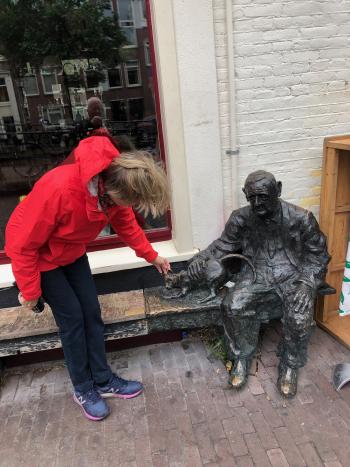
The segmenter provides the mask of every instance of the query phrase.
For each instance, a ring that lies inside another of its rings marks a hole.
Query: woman
[[[132,398],[142,393],[142,383],[125,380],[112,373],[106,359],[104,340],[104,328],[97,296],[86,253],[86,245],[97,237],[100,232],[109,222],[124,242],[134,250],[136,254],[155,266],[162,273],[167,273],[170,267],[168,260],[160,256],[154,250],[136,221],[132,207],[157,215],[166,211],[168,204],[168,194],[165,174],[153,160],[143,153],[119,153],[111,137],[101,129],[99,133],[81,141],[66,163],[48,172],[37,182],[29,195],[17,206],[7,225],[5,250],[12,262],[12,269],[20,291],[19,300],[23,306],[30,308],[36,305],[38,298],[42,295],[51,308],[58,327],[67,366],[74,389],[74,401],[80,405],[85,415],[92,420],[102,420],[110,413],[104,398],[109,397]]]

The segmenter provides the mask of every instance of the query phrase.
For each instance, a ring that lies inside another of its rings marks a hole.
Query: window
[[[57,85],[57,77],[56,70],[51,67],[46,67],[48,68],[43,68],[41,71],[42,82],[45,95],[46,94],[52,94],[53,92],[53,85]]]
[[[6,84],[5,79],[6,78],[0,78],[0,102],[8,102],[9,100],[9,98]]]
[[[60,124],[60,120],[61,122],[63,118],[63,112],[61,108],[49,108],[48,110],[48,114],[49,120],[51,124],[56,125]]]
[[[99,79],[96,74],[91,73],[87,72],[86,74],[86,78],[87,88],[90,89],[97,88],[99,85]]]
[[[97,70],[91,69],[93,70],[86,70],[85,73],[86,81],[86,85],[88,89],[94,89],[99,88],[99,87],[105,80],[106,79],[105,72],[101,70]]]
[[[59,125],[61,120],[63,119],[63,111],[61,107],[59,106],[52,106],[48,107],[42,107],[41,112],[42,118],[46,121],[53,125]]]
[[[110,102],[111,108],[112,120],[115,121],[119,122],[123,122],[127,121],[126,107],[125,102],[124,100],[115,100],[117,101],[112,101]]]
[[[129,115],[129,119],[132,120],[142,120],[144,116],[144,99],[142,98],[130,98],[128,101]]]
[[[19,96],[17,103],[19,109],[18,116],[14,116],[14,123],[11,119],[6,120],[6,131],[4,118],[0,119],[3,129],[2,147],[10,154],[13,148],[5,131],[12,134],[13,125],[16,125],[16,138],[24,143],[26,157],[14,160],[2,161],[4,173],[11,172],[11,177],[0,177],[1,208],[0,223],[0,262],[9,262],[3,251],[4,241],[3,237],[5,226],[11,213],[18,203],[19,197],[29,193],[37,179],[48,170],[61,163],[81,138],[87,135],[81,131],[82,125],[77,124],[86,118],[87,99],[93,96],[100,97],[106,110],[105,123],[115,137],[125,144],[127,139],[137,148],[149,151],[157,160],[163,156],[163,141],[160,131],[161,127],[155,67],[147,67],[144,55],[151,59],[149,51],[153,46],[149,38],[150,22],[143,21],[141,9],[142,5],[140,0],[113,1],[119,9],[121,26],[129,31],[132,37],[136,38],[135,31],[138,27],[142,36],[139,49],[122,49],[125,58],[123,63],[113,67],[82,56],[69,61],[62,71],[62,66],[43,66],[39,74],[28,64],[27,73],[15,94]],[[170,217],[164,216],[158,219],[140,215],[138,219],[150,240],[162,240],[171,238]],[[89,250],[104,249],[123,245],[111,229],[106,228],[103,235],[89,245]],[[4,79],[0,83],[1,98],[7,98]],[[147,86],[142,86],[142,76],[147,76]],[[18,164],[19,171],[13,171],[14,164]],[[22,98],[22,87],[27,99]],[[27,96],[38,96],[33,99]]]
[[[37,79],[35,74],[28,74],[24,76],[23,81],[23,88],[25,93],[27,97],[32,96],[39,95],[39,92]]]
[[[145,0],[141,0],[141,7],[142,19],[145,21],[147,21],[147,13],[146,2]]]
[[[136,60],[131,60],[125,63],[125,75],[126,85],[129,87],[141,86],[141,80],[139,62]]]
[[[122,87],[121,67],[119,66],[115,68],[108,69],[108,77],[109,87],[112,88],[118,88]]]
[[[108,4],[106,1],[106,4],[104,8],[104,16],[108,17],[112,17],[114,13],[113,10],[113,5],[111,0],[110,0]]]
[[[5,131],[8,135],[9,132],[10,134],[16,132],[16,127],[13,116],[5,116],[7,117],[3,117],[3,122]]]
[[[136,46],[137,44],[136,32],[135,27],[133,11],[133,2],[129,0],[118,0],[117,3],[119,23],[121,29],[127,41],[127,46],[132,47]]]

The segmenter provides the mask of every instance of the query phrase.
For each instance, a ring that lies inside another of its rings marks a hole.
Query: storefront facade
[[[258,169],[269,170],[283,182],[283,198],[311,210],[317,215],[319,211],[323,138],[328,135],[350,133],[349,58],[350,28],[348,2],[309,1],[302,7],[288,0],[274,3],[259,1],[206,0],[186,2],[179,0],[150,0],[145,3],[149,20],[150,42],[156,73],[153,78],[156,93],[164,156],[172,195],[171,214],[171,234],[166,239],[154,240],[156,249],[172,261],[184,261],[219,235],[231,211],[245,203],[241,188],[248,173]],[[106,249],[88,253],[94,274],[137,268],[147,265],[126,247]],[[0,274],[2,288],[12,282],[10,264],[2,264]]]

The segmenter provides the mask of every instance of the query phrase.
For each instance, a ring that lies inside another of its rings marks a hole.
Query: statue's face
[[[247,200],[250,204],[253,211],[256,215],[262,218],[268,218],[273,216],[276,212],[278,208],[278,199],[280,195],[280,182],[273,184],[268,181],[264,179],[262,179],[245,186],[243,190],[246,196]]]

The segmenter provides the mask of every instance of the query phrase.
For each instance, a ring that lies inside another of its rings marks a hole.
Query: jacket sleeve
[[[205,260],[212,256],[219,259],[230,253],[236,252],[242,250],[241,233],[241,221],[240,217],[239,210],[233,211],[225,226],[224,230],[219,238],[214,241],[205,249],[195,255],[190,261],[197,260]]]
[[[327,265],[330,260],[330,256],[327,250],[327,244],[325,235],[321,232],[317,221],[311,212],[308,212],[303,219],[303,226],[301,236],[301,240],[303,247],[303,256],[304,260],[302,266],[300,278],[300,282],[303,282],[313,288],[317,288],[324,280],[325,275],[327,271]]]
[[[118,234],[122,240],[124,242],[135,251],[136,255],[145,259],[146,261],[151,262],[155,260],[158,254],[153,248],[147,238],[144,232],[140,227],[136,219],[132,208],[122,206],[118,206],[113,209],[113,214],[109,218],[111,224],[113,228]]]
[[[6,241],[5,250],[7,254],[11,259],[13,273],[19,289],[26,300],[35,300],[41,296],[40,277],[40,273],[38,266],[39,250],[47,241],[59,221],[61,210],[61,190],[56,190],[51,187],[49,188],[38,181],[31,193],[17,206],[18,212],[15,212],[6,230]]]

